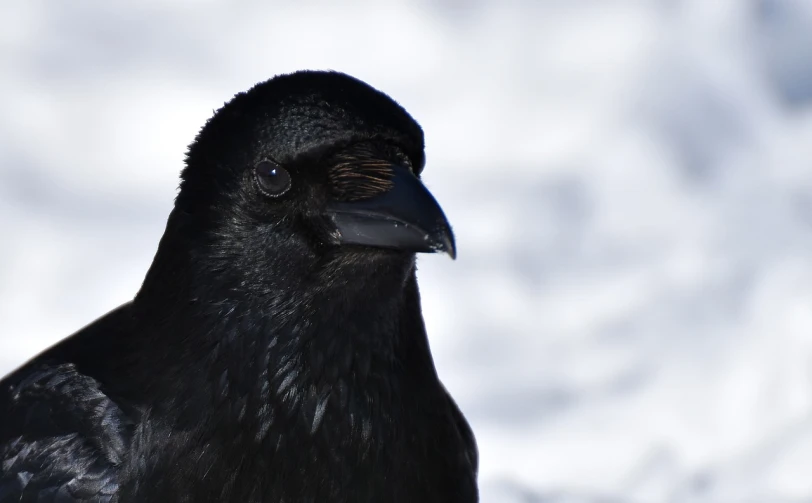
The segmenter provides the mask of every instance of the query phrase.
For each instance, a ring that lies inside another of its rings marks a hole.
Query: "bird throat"
[[[163,316],[148,316],[166,323],[142,332],[154,335],[141,346],[141,354],[150,359],[161,358],[168,375],[143,377],[175,382],[170,394],[153,396],[157,414],[173,414],[170,422],[187,431],[204,428],[241,438],[244,444],[279,451],[295,431],[304,439],[322,440],[318,445],[364,447],[371,452],[393,431],[392,417],[398,417],[409,394],[405,386],[436,378],[423,323],[413,263],[396,282],[389,273],[377,275],[357,267],[354,284],[326,281],[314,288],[280,291],[277,295],[249,296],[213,289],[204,293],[190,286],[187,297],[148,303],[151,309],[168,310]],[[145,283],[144,294],[159,290]],[[168,389],[155,385],[154,390]]]

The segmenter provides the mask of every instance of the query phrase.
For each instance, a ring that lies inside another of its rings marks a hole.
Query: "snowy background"
[[[428,159],[425,179],[455,226],[460,259],[422,255],[420,268],[425,314],[439,372],[472,423],[480,444],[482,500],[491,503],[800,502],[812,499],[812,4],[809,0],[550,0],[350,2],[38,2],[0,2],[0,375],[134,295],[150,262],[172,203],[185,148],[211,112],[234,94],[278,73],[304,68],[337,69],[360,77],[399,100],[425,127]]]

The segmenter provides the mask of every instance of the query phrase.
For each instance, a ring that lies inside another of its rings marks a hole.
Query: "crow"
[[[425,163],[423,130],[399,104],[364,82],[339,72],[301,71],[272,78],[234,96],[206,122],[187,151],[178,194],[153,261],[134,298],[37,356],[0,381],[0,502],[478,502],[478,452],[471,428],[439,379],[430,352],[415,275],[416,252],[443,252],[455,257],[455,239],[442,209],[419,179]]]

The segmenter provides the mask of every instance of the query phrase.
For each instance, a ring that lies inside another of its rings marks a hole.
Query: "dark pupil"
[[[263,161],[257,164],[256,169],[257,177],[261,190],[269,195],[279,195],[287,190],[290,184],[290,177],[285,169],[270,161]]]

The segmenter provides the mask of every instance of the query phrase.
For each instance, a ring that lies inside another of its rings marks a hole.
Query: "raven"
[[[477,448],[471,428],[438,378],[428,343],[415,275],[415,252],[456,252],[453,234],[441,208],[419,179],[425,163],[423,130],[399,104],[362,81],[338,72],[303,71],[275,77],[233,97],[208,120],[188,149],[178,194],[154,259],[135,298],[37,356],[0,381],[0,502],[477,502]]]

